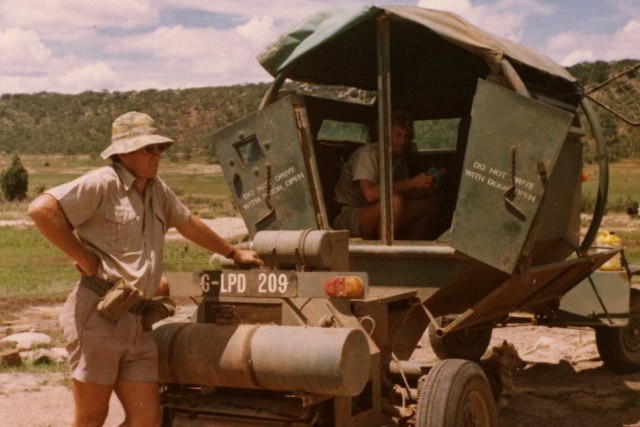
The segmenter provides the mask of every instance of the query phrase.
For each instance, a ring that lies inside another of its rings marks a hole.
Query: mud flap
[[[442,330],[445,334],[483,323],[493,321],[512,312],[541,305],[551,301],[557,301],[565,294],[618,252],[613,250],[608,252],[599,253],[575,259],[533,267],[528,273],[511,276],[497,286],[460,315],[452,322],[445,326]]]

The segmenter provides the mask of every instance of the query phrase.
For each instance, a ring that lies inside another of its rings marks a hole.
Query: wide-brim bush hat
[[[103,159],[107,159],[116,154],[123,154],[132,152],[142,148],[148,145],[159,144],[174,144],[173,140],[165,136],[159,135],[154,125],[154,121],[149,115],[135,111],[131,111],[124,114],[115,119],[112,126],[111,145],[100,154]]]

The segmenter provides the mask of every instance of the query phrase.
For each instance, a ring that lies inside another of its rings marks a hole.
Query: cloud
[[[584,49],[578,49],[572,51],[564,57],[560,63],[560,65],[567,66],[567,67],[576,64],[580,62],[588,62],[593,61],[596,59],[593,51]]]
[[[61,90],[65,92],[77,93],[86,90],[86,88],[105,89],[116,85],[119,79],[116,73],[106,64],[102,62],[88,64],[73,68],[65,72],[60,76],[53,79]]]
[[[214,1],[208,0],[164,0],[164,4],[169,7],[198,9],[204,11],[240,17],[248,21],[254,18],[269,16],[280,26],[281,33],[313,13],[333,7],[358,5],[363,6],[368,5],[369,1],[337,0],[280,0],[276,2],[263,0],[257,1],[219,0]]]
[[[279,0],[275,2],[263,0],[90,0],[0,0],[0,92],[18,92],[53,91],[76,92],[87,90],[134,90],[226,85],[271,80],[255,58],[266,46],[312,13],[332,7],[345,6],[362,6],[387,3],[382,0]],[[579,26],[572,32],[565,32],[547,40],[546,50],[541,37],[551,31],[538,18],[553,13],[558,0],[398,0],[397,3],[448,10],[458,14],[479,27],[517,41],[531,40],[531,30],[540,41],[536,46],[566,64],[571,61],[638,57],[637,48],[640,44],[640,11],[634,0],[614,0],[626,23],[613,34],[597,34]],[[206,18],[194,23],[181,18],[200,13]]]
[[[611,34],[598,34],[575,32],[562,33],[549,39],[547,44],[549,52],[553,52],[553,56],[559,58],[559,63],[564,66],[570,66],[579,62],[601,60],[609,61],[632,58],[639,59],[640,33],[640,20],[632,19],[617,31]]]
[[[613,36],[606,56],[610,59],[640,58],[640,19],[633,19],[628,22],[620,31],[616,32]]]
[[[39,73],[48,66],[52,59],[51,54],[51,50],[46,47],[35,32],[31,31],[27,31],[15,28],[12,28],[4,31],[0,31],[0,65],[0,75],[27,74]]]
[[[552,13],[553,8],[546,4],[528,0],[504,0],[495,2],[490,5],[475,5],[469,0],[420,0],[418,4],[421,7],[450,11],[461,16],[473,24],[492,33],[517,41],[522,39],[526,21],[531,15]]]
[[[267,44],[278,36],[280,32],[276,26],[273,17],[267,15],[256,19],[252,19],[245,24],[241,25],[236,28],[237,33],[246,39],[251,45],[257,49],[261,49],[265,48]]]
[[[472,6],[469,0],[420,0],[418,4],[420,7],[449,11],[459,15],[463,15],[467,13],[472,10]]]
[[[264,81],[268,76],[259,66],[255,58],[256,53],[255,44],[262,42],[254,31],[255,25],[260,28],[271,25],[267,22],[251,22],[237,29],[225,30],[218,30],[214,28],[186,28],[181,26],[161,27],[150,33],[129,36],[113,41],[109,48],[109,52],[125,55],[129,60],[125,60],[114,62],[114,68],[118,74],[126,75],[134,81],[146,80],[155,87],[213,86],[260,81]]]
[[[7,27],[18,27],[23,29],[36,31],[42,38],[56,40],[70,40],[99,29],[112,28],[129,29],[151,25],[159,18],[159,12],[151,0],[108,0],[98,1],[76,0],[1,0],[0,5],[0,26]]]

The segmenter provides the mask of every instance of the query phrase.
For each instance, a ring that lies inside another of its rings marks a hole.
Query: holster
[[[80,285],[90,290],[102,298],[97,305],[97,310],[101,315],[110,320],[116,321],[127,311],[141,316],[141,322],[144,330],[151,330],[153,324],[160,320],[175,314],[176,303],[168,297],[155,297],[151,299],[143,299],[143,292],[125,281],[121,279],[114,283],[110,283],[97,277],[81,276]]]
[[[110,320],[115,321],[119,319],[123,314],[133,308],[137,303],[143,299],[143,292],[137,288],[131,285],[121,278],[101,299],[97,306],[97,310],[101,315]]]
[[[168,297],[164,296],[159,297],[155,297],[150,300],[145,300],[145,304],[142,310],[141,317],[142,315],[141,322],[144,330],[151,330],[153,324],[163,319],[174,315],[176,306],[175,302]]]

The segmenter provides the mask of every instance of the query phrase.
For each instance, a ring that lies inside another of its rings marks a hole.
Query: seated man
[[[395,234],[397,238],[406,237],[413,240],[424,239],[430,223],[434,218],[438,200],[433,196],[434,182],[432,175],[422,172],[410,178],[405,154],[414,136],[413,120],[410,115],[404,112],[395,112],[392,116],[392,135],[393,205]],[[351,237],[361,237],[365,239],[379,239],[381,211],[378,144],[372,143],[358,148],[351,156],[347,163],[343,165],[335,191],[335,201],[342,205],[341,211],[335,218],[332,225],[336,229],[349,229]]]

